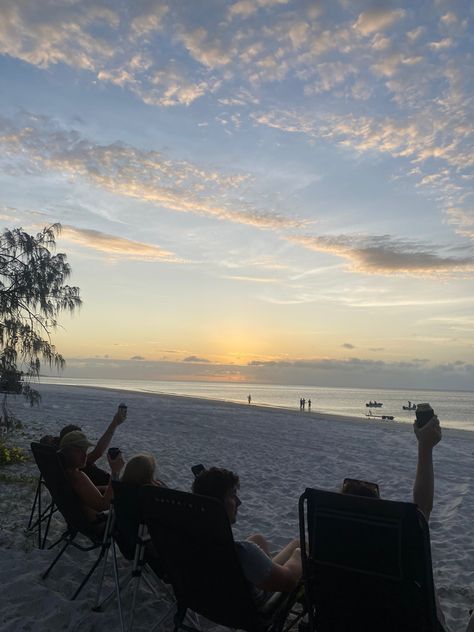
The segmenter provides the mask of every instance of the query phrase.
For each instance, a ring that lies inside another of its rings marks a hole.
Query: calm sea
[[[52,378],[42,377],[41,382],[53,384],[91,386],[104,388],[197,397],[241,403],[246,403],[250,393],[253,405],[290,408],[299,410],[299,398],[311,399],[313,412],[317,412],[364,417],[368,411],[364,403],[373,400],[384,403],[382,409],[372,409],[375,415],[384,414],[393,415],[397,421],[412,423],[415,413],[401,409],[409,400],[413,403],[430,402],[440,419],[443,426],[474,431],[474,392],[458,391],[416,391],[392,389],[375,389],[306,387],[260,384],[245,384],[204,382],[150,381],[108,379]]]

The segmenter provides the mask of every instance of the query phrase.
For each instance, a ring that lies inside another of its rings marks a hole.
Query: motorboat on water
[[[403,410],[412,411],[416,411],[417,406],[413,403],[409,401],[408,400],[408,405],[403,405],[402,408]]]
[[[392,415],[375,415],[371,412],[373,411],[369,411],[366,415],[367,418],[378,419],[384,420],[391,421],[395,420],[395,417]]]
[[[381,408],[383,405],[383,403],[379,402],[375,401],[370,401],[364,405],[369,408]]]

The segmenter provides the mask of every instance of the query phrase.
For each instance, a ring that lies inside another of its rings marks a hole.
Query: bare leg
[[[300,539],[296,538],[288,544],[276,555],[272,559],[273,562],[277,564],[284,565],[290,558],[293,554],[294,550],[300,546]]]

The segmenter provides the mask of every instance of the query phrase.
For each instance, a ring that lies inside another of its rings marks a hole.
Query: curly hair
[[[227,492],[239,487],[240,483],[238,475],[229,470],[222,468],[213,467],[202,471],[194,481],[192,487],[193,493],[216,498],[223,501]]]

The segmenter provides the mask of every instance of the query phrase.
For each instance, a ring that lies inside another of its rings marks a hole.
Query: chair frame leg
[[[118,572],[117,557],[115,543],[113,540],[112,545],[112,552],[113,564],[114,578],[116,589],[117,604],[119,617],[120,625],[121,632],[125,632],[125,629],[123,617],[121,597],[121,591],[119,577]]]
[[[33,518],[36,507],[36,506],[38,499],[38,495],[40,494],[41,490],[42,481],[42,477],[40,475],[36,488],[35,496],[31,510],[29,521],[26,530],[28,531],[35,527],[36,524],[32,527]]]
[[[145,554],[144,537],[146,533],[146,525],[140,524],[138,528],[137,541],[134,558],[132,573],[132,577],[136,578],[136,580],[133,588],[132,603],[128,628],[128,632],[131,632],[133,628],[134,617],[137,598],[140,583],[143,569],[145,563],[144,558]]]
[[[105,574],[108,557],[108,554],[111,544],[113,545],[113,530],[115,522],[115,517],[112,505],[109,511],[106,524],[102,545],[104,561],[103,560],[102,570],[99,578],[95,603],[92,609],[94,611],[100,611],[101,607],[101,603],[100,600],[103,582]]]
[[[48,548],[52,548],[61,542],[65,540],[64,545],[56,556],[53,561],[48,568],[42,575],[42,579],[46,579],[51,571],[59,560],[68,547],[70,546],[71,542],[69,539],[64,540],[66,536],[62,536],[59,540]]]
[[[38,529],[38,549],[44,549],[45,547],[52,516],[56,509],[55,505],[52,500],[45,510],[42,509],[42,489],[45,484],[40,474],[36,488],[34,501],[33,502],[27,527],[26,528],[27,533]],[[46,527],[43,536],[42,533],[42,524],[44,520],[47,520]],[[37,519],[33,522],[34,515],[37,508]]]
[[[73,602],[78,596],[100,563],[104,555],[103,551],[101,550],[97,559],[92,566],[89,571],[84,578],[71,599]]]

